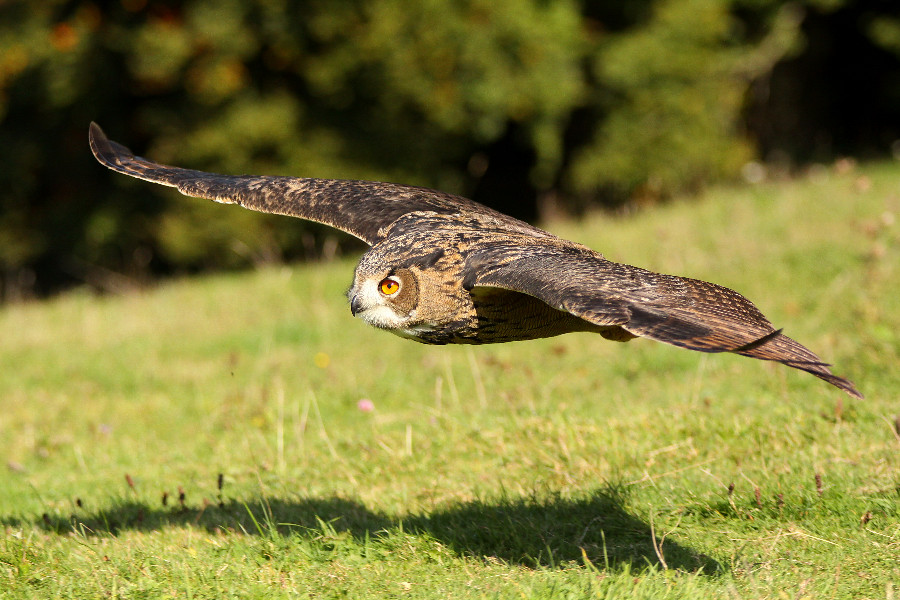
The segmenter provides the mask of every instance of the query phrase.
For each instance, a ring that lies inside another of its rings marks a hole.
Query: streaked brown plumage
[[[385,183],[268,176],[226,176],[166,166],[133,155],[126,147],[108,140],[95,123],[90,124],[90,146],[97,160],[112,170],[141,179],[177,188],[181,193],[269,213],[292,216],[326,224],[360,238],[372,247],[360,260],[349,295],[352,313],[370,324],[425,343],[492,343],[548,337],[575,331],[596,332],[611,340],[624,341],[641,336],[699,352],[730,352],[780,363],[809,372],[857,398],[863,397],[849,380],[835,375],[814,353],[782,333],[748,300],[733,290],[703,281],[657,273],[606,260],[601,254],[464,198],[424,188]]]

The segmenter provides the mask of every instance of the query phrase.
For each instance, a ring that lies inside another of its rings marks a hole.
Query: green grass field
[[[867,398],[857,402],[806,373],[732,355],[702,355],[639,339],[622,345],[588,334],[486,347],[425,347],[370,328],[350,316],[344,296],[356,260],[171,282],[131,295],[98,298],[86,293],[0,308],[0,598],[898,598],[900,588],[900,222],[900,164],[881,164],[846,173],[824,170],[796,182],[720,190],[627,217],[594,216],[580,223],[551,223],[553,232],[588,244],[615,260],[728,285],[751,297],[772,320],[856,382]]]

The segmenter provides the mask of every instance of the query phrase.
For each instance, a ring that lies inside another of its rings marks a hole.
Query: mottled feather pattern
[[[707,352],[731,352],[758,359],[775,361],[809,372],[857,398],[863,397],[850,381],[835,375],[814,353],[779,331],[747,298],[732,290],[709,282],[658,273],[605,259],[600,253],[461,197],[420,187],[376,182],[270,176],[229,176],[167,166],[136,156],[124,146],[108,140],[100,128],[92,122],[89,133],[90,146],[97,160],[116,172],[179,189],[183,194],[234,204],[257,211],[297,217],[325,224],[360,238],[371,246],[358,263],[348,296],[353,314],[375,326],[424,343],[492,343],[541,338],[579,331],[596,332],[611,340],[626,341],[638,335],[691,350]],[[390,292],[381,291],[379,282],[391,281]]]
[[[461,197],[420,187],[377,182],[273,176],[223,175],[162,165],[134,155],[128,148],[109,140],[98,126],[92,123],[90,130],[90,146],[97,160],[112,170],[137,178],[176,188],[185,195],[209,199],[222,203],[233,204],[261,212],[297,217],[328,225],[357,237],[370,244],[375,244],[383,238],[384,233],[398,218],[411,212],[424,211],[447,214],[475,211],[510,229],[540,235],[546,233],[528,224]]]

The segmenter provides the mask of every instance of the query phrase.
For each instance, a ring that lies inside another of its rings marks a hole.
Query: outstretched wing
[[[478,213],[498,224],[519,232],[539,232],[536,228],[465,198],[425,188],[376,182],[269,176],[231,176],[167,166],[136,156],[127,148],[108,139],[96,123],[91,123],[89,131],[90,147],[97,160],[112,170],[137,178],[176,188],[183,194],[241,206],[255,211],[293,216],[328,225],[357,237],[370,244],[375,244],[382,238],[387,227],[404,214],[420,211],[428,211],[445,214],[460,213]]]
[[[776,361],[809,372],[857,398],[863,397],[850,381],[832,374],[828,366],[811,351],[773,327],[769,320],[747,299],[733,290],[703,281],[656,273],[628,265],[611,262],[584,248],[564,246],[514,245],[496,245],[471,252],[466,261],[467,277],[477,285],[498,287],[533,295],[558,310],[566,311],[598,326],[617,326],[632,334],[701,352],[731,352],[759,359]]]

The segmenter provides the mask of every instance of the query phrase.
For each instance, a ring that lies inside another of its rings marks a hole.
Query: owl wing
[[[612,262],[585,248],[562,245],[495,245],[473,251],[467,256],[465,276],[475,286],[492,286],[529,294],[559,310],[568,312],[597,326],[618,326],[633,335],[645,337],[691,350],[706,352],[731,352],[754,358],[777,361],[789,366],[806,371],[858,398],[863,397],[849,380],[834,375],[818,356],[774,327],[755,305],[735,291],[709,282],[656,273],[628,265]]]
[[[381,240],[389,225],[405,214],[425,211],[442,214],[476,213],[504,227],[521,232],[541,232],[532,226],[465,198],[425,188],[375,182],[272,176],[223,175],[163,165],[134,155],[128,148],[108,139],[96,123],[91,123],[89,131],[90,147],[97,160],[112,170],[137,178],[176,188],[184,195],[210,199],[220,203],[235,204],[255,211],[292,216],[328,225],[357,237],[371,245]]]

